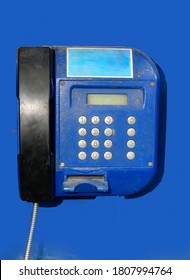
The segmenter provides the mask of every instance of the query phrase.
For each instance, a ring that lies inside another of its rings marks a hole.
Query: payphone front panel
[[[158,151],[158,122],[159,100],[159,76],[155,64],[144,54],[136,49],[120,48],[78,47],[49,47],[50,52],[51,70],[49,98],[50,102],[54,104],[54,114],[50,114],[49,127],[53,126],[53,141],[48,137],[48,141],[53,143],[52,151],[50,146],[51,192],[51,196],[67,198],[94,197],[100,195],[118,195],[129,196],[137,193],[146,188],[153,179],[156,173],[158,165],[157,159]],[[24,200],[29,200],[25,196]]]
[[[55,69],[56,83],[56,121],[57,125],[56,132],[56,196],[67,196],[126,195],[134,193],[145,187],[154,175],[157,165],[158,96],[159,90],[158,74],[155,66],[147,57],[137,50],[118,48],[55,48],[56,65]]]

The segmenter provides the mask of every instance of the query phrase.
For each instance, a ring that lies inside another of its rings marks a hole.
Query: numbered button
[[[131,128],[130,127],[127,131],[128,136],[133,137],[136,133],[135,129]]]
[[[99,153],[97,152],[93,152],[91,155],[91,157],[94,161],[95,160],[99,159]]]
[[[94,136],[98,136],[100,133],[100,132],[98,128],[94,128],[91,130],[91,134]]]
[[[93,116],[91,120],[93,124],[99,124],[100,120],[101,119],[97,116]]]
[[[110,160],[112,157],[112,153],[110,152],[106,152],[104,153],[104,157],[106,160]]]
[[[104,130],[104,134],[107,136],[111,136],[113,134],[113,130],[109,128],[107,128]]]
[[[110,116],[106,116],[104,122],[105,120],[105,123],[109,125],[113,123],[113,118]]]
[[[127,147],[130,148],[134,148],[135,146],[135,141],[131,140],[127,141]]]
[[[86,124],[87,120],[88,119],[84,116],[80,116],[78,120],[79,123],[83,125]]]
[[[81,148],[85,148],[87,146],[87,142],[85,140],[81,140],[78,142],[78,146]]]
[[[98,148],[99,146],[99,141],[98,140],[94,140],[91,142],[91,146],[94,148]]]
[[[112,146],[112,141],[111,140],[107,140],[104,142],[104,146],[107,148],[111,148]]]
[[[85,152],[81,152],[78,154],[78,158],[81,160],[85,160],[87,156]]]
[[[128,117],[127,121],[130,125],[134,125],[136,122],[136,118],[133,116],[129,116],[131,117]]]
[[[135,153],[130,151],[130,152],[127,153],[127,157],[129,160],[133,160],[135,157]]]
[[[78,132],[79,135],[81,136],[85,136],[87,134],[87,130],[84,128],[80,128]]]

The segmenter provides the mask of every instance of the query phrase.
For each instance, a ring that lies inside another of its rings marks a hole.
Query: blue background
[[[1,91],[0,112],[1,116],[0,127],[0,143],[1,153],[0,170],[1,174],[0,181],[1,188],[0,203],[1,228],[0,233],[0,259],[21,259],[23,255],[27,238],[32,205],[21,201],[18,196],[17,169],[17,115],[16,86],[16,47],[23,46],[58,45],[101,46],[118,46],[135,47],[145,52],[159,64],[165,75],[167,82],[167,119],[165,169],[163,180],[155,190],[143,197],[129,200],[117,197],[98,198],[94,200],[66,201],[56,208],[40,208],[33,242],[32,258],[45,259],[190,259],[190,187],[189,172],[190,144],[189,121],[190,117],[189,70],[190,59],[189,52],[190,45],[188,40],[190,23],[189,10],[187,6],[188,1],[143,1],[139,0],[133,1],[120,0],[114,1],[57,1],[17,1],[1,3],[0,15],[1,65],[0,69]]]

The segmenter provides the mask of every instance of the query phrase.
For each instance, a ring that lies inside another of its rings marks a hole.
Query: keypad
[[[95,115],[88,118],[84,115],[78,117],[78,123],[82,126],[78,128],[78,136],[79,134],[78,145],[79,149],[78,158],[82,161],[89,159],[94,161],[102,159],[108,161],[113,160],[115,156],[114,151],[115,140],[120,144],[120,139],[115,137],[120,128],[121,127],[114,126],[115,121],[113,116],[109,115],[105,116],[101,116]],[[124,160],[134,160],[136,156],[135,149],[136,151],[136,142],[134,137],[137,132],[135,126],[137,121],[135,116],[130,116],[123,120],[124,124],[121,126],[127,128],[123,131],[123,135],[126,139],[125,146],[120,148],[125,151],[124,155]],[[117,147],[121,147],[118,144]]]

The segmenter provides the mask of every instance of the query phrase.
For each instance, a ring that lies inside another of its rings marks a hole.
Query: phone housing
[[[137,194],[148,188],[156,176],[158,169],[158,138],[160,82],[159,74],[155,63],[145,54],[137,49],[118,47],[109,48],[105,47],[22,47],[18,49],[17,62],[17,95],[19,103],[19,153],[18,158],[20,195],[23,200],[35,202],[44,202],[59,198],[67,199],[72,198],[90,198],[98,196],[122,196],[129,197]]]

